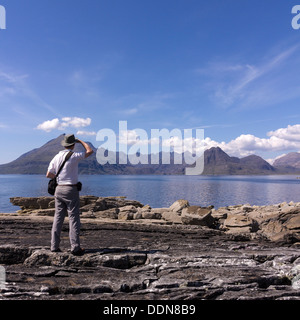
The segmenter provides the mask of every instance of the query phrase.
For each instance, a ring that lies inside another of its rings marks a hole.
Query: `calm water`
[[[125,196],[129,199],[137,200],[145,204],[149,204],[153,207],[168,207],[178,199],[185,199],[189,201],[191,205],[200,205],[202,206],[213,205],[217,208],[223,206],[229,205],[250,203],[252,205],[262,205],[279,203],[286,201],[300,202],[300,180],[295,176],[164,176],[142,175],[119,176],[95,175],[81,175],[80,180],[83,184],[82,195],[112,196]],[[10,205],[9,198],[15,196],[33,197],[40,196],[48,196],[47,189],[48,179],[40,175],[0,175],[0,181],[1,185],[0,194],[0,212],[14,212],[20,208]]]

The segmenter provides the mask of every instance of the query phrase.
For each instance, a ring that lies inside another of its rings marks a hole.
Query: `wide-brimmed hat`
[[[69,147],[75,144],[76,143],[76,139],[74,135],[75,134],[69,134],[65,135],[63,140],[61,141],[61,145],[64,147]]]

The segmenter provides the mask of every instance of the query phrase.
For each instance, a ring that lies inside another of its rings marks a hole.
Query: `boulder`
[[[255,209],[249,205],[244,205],[240,208],[245,212],[247,213],[250,212],[251,212]]]
[[[32,197],[13,197],[9,199],[11,200],[10,201],[13,205],[18,206],[23,210],[36,209],[47,209],[49,205],[50,202],[53,201],[53,197],[38,197],[40,198]]]
[[[85,199],[81,197],[80,201],[81,203],[80,209],[82,212],[93,211],[100,211],[108,209],[106,202],[104,198],[94,198],[90,197],[86,199],[84,200],[86,201],[81,201]],[[81,204],[83,204],[84,202],[84,205]]]
[[[124,198],[126,197],[104,197],[107,208],[112,208],[117,207],[117,208],[131,205],[137,208],[142,208],[143,206],[144,205],[135,200],[128,200]]]
[[[181,216],[176,212],[172,211],[165,210],[162,214],[162,219],[166,221],[171,222],[175,224],[182,224]]]
[[[237,215],[228,215],[227,219],[224,222],[224,226],[228,228],[232,228],[239,227],[237,228],[246,227],[252,227],[254,222],[253,221],[252,219],[247,216]]]
[[[119,210],[121,212],[130,212],[134,213],[138,211],[136,207],[132,205],[128,205],[126,206],[120,207]]]
[[[169,211],[171,210],[168,208],[152,208],[151,210],[155,211],[155,212],[163,214],[164,212]]]
[[[270,238],[280,233],[285,232],[287,231],[286,227],[285,227],[277,220],[272,220],[260,225],[262,226],[261,227],[262,232],[266,237]]]
[[[39,209],[43,209],[54,208],[55,206],[55,200],[51,197],[41,197],[37,199],[37,204],[39,207]]]
[[[110,209],[105,210],[101,211],[98,211],[94,212],[94,216],[97,218],[103,218],[114,219],[118,219],[119,208],[112,208]]]
[[[97,196],[89,195],[83,195],[85,196],[80,196],[81,205],[83,206],[84,205],[89,204],[95,202],[98,198]]]
[[[230,228],[226,230],[226,233],[231,234],[241,234],[250,233],[252,232],[252,228],[249,226],[245,227],[236,227]]]
[[[300,212],[299,207],[284,203],[282,203],[276,206],[272,206],[272,211],[269,205],[266,207],[250,213],[251,217],[256,213],[256,219],[259,223],[259,227],[261,230],[262,235],[266,237],[270,240],[275,242],[290,243],[294,243],[300,240]],[[258,212],[260,212],[258,216],[256,212]]]
[[[292,216],[284,225],[287,229],[292,230],[296,230],[300,231],[300,215],[298,214],[299,215]]]
[[[186,200],[180,199],[182,200],[178,200],[173,203],[169,208],[170,211],[179,212],[181,212],[183,208],[189,207],[189,202]]]
[[[144,218],[142,216],[142,212],[141,212],[137,211],[139,212],[133,213],[133,220],[136,220]]]
[[[81,218],[88,219],[95,219],[96,217],[93,211],[89,211],[81,213]]]
[[[223,223],[223,227],[220,228],[223,229],[228,233],[235,234],[241,234],[254,232],[258,230],[258,226],[256,221],[250,218],[248,215],[231,214],[226,217]]]
[[[258,222],[256,223],[262,224],[272,219],[277,220],[279,220],[281,214],[277,207],[271,206],[265,206],[267,207],[262,207],[258,208],[247,214],[248,217],[256,221]]]
[[[215,219],[211,216],[212,210],[208,208],[204,208],[197,206],[189,206],[191,207],[187,207],[182,210],[181,219],[182,223],[188,225],[197,225],[211,227],[214,223]]]
[[[118,219],[123,220],[133,220],[133,215],[135,214],[131,211],[120,211],[118,214]]]
[[[157,212],[150,210],[152,211],[143,211],[142,214],[142,218],[145,219],[161,219],[161,214]]]
[[[219,220],[220,219],[226,219],[228,214],[231,212],[225,208],[220,208],[217,210],[212,210],[212,215],[215,219]]]
[[[143,206],[141,209],[143,210],[150,211],[152,209],[150,205],[146,204],[148,205]]]

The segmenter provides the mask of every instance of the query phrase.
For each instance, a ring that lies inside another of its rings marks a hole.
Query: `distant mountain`
[[[300,153],[296,152],[292,152],[274,161],[273,166],[280,167],[286,166],[290,166],[296,168],[300,168]]]
[[[64,137],[64,133],[55,139],[51,140],[39,148],[34,149],[22,155],[17,159],[7,164],[0,165],[0,174],[46,174],[49,164],[53,157],[60,151],[64,149],[60,144]],[[106,165],[102,166],[97,162],[96,155],[97,150],[91,143],[87,143],[93,148],[94,152],[91,156],[84,160],[79,163],[79,173],[84,174],[121,174],[124,169],[121,165]],[[84,151],[83,147],[79,144],[76,144],[74,151]]]
[[[204,170],[203,175],[243,175],[289,173],[296,168],[290,165],[299,165],[298,171],[300,171],[300,163],[297,162],[295,157],[299,155],[300,162],[300,154],[297,154],[284,159],[286,156],[275,161],[275,167],[271,165],[259,156],[251,155],[243,158],[231,157],[222,150],[220,147],[207,149],[204,154]],[[117,164],[110,164],[100,165],[96,159],[97,149],[89,142],[94,151],[90,157],[79,163],[79,174],[105,174],[122,175],[138,174],[169,175],[173,174],[180,175],[185,174],[185,167],[194,167],[194,165],[187,165],[184,161],[184,156],[182,155],[182,164],[174,164],[174,153],[170,153],[170,164],[157,164],[153,165],[149,163],[151,155],[142,155],[143,159],[148,159],[148,164],[141,164],[133,165],[129,163],[122,165],[118,164],[119,157],[124,157],[124,154],[116,153]],[[64,135],[61,135],[55,139],[51,140],[39,148],[34,149],[22,155],[17,159],[7,164],[0,165],[0,174],[46,174],[47,169],[50,161],[59,151],[64,149],[61,145]],[[84,150],[82,146],[77,144],[75,150],[79,151]],[[162,152],[158,155],[162,160]],[[284,166],[280,166],[283,162]]]
[[[292,152],[274,161],[273,166],[279,171],[291,173],[300,173],[300,153],[296,152]]]
[[[3,174],[9,173],[10,174],[44,174],[48,167],[49,163],[49,159],[51,160],[59,150],[62,150],[63,148],[60,143],[63,139],[63,134],[57,138],[52,140],[51,140],[41,147],[32,150],[22,155],[17,159],[7,164],[0,165],[0,173]]]
[[[266,174],[274,174],[276,170],[270,164],[260,157],[255,155],[251,155],[243,158],[231,157],[227,154],[220,148],[216,147],[205,151],[204,156],[204,170],[203,174],[210,175],[243,175]]]

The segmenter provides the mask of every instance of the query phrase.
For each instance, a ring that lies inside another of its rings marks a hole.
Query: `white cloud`
[[[37,126],[37,129],[42,130],[48,132],[59,128],[60,122],[58,118],[54,118],[56,119],[48,120],[42,123]]]
[[[240,156],[247,156],[259,152],[277,152],[289,150],[300,150],[300,125],[289,126],[290,125],[286,128],[281,128],[267,133],[268,138],[262,138],[249,134],[243,134],[232,140],[227,143],[225,142],[219,142],[212,140],[209,138],[205,138],[204,142],[206,150],[207,149],[218,146],[227,153],[231,155]],[[273,159],[269,159],[270,161]]]
[[[79,131],[81,130],[77,131],[76,135],[79,136],[96,136],[97,134],[97,132],[93,131]]]
[[[278,138],[290,141],[294,141],[296,142],[300,141],[300,124],[296,124],[298,125],[288,125],[288,127],[286,128],[281,128],[274,131],[271,131],[266,134],[269,136],[274,136]]]
[[[65,117],[60,120],[57,118],[50,120],[48,120],[42,123],[37,126],[37,129],[49,132],[53,130],[63,130],[70,127],[75,128],[80,128],[88,126],[92,123],[90,118],[83,119],[85,118],[73,117]]]
[[[146,132],[147,131],[136,129],[134,130],[121,130],[119,137],[119,142],[120,144],[135,145],[147,145],[151,142],[150,141]]]
[[[244,157],[253,154],[264,152],[281,152],[289,150],[300,150],[300,125],[289,126],[286,128],[281,128],[267,133],[268,138],[263,138],[250,134],[243,134],[228,142],[220,142],[213,140],[209,137],[206,137],[201,144],[195,137],[185,138],[182,131],[182,136],[167,136],[163,139],[162,144],[163,147],[170,146],[178,150],[189,151],[191,152],[196,150],[196,148],[203,148],[208,149],[212,147],[219,147],[227,153],[232,156]],[[119,143],[126,143],[129,145],[144,146],[152,144],[160,144],[159,140],[149,137],[144,130],[134,129],[136,130],[129,130],[126,132],[121,131],[119,138]]]
[[[91,119],[89,118],[83,119],[85,118],[71,117],[65,117],[61,119],[63,120],[62,121],[61,126],[62,128],[71,127],[77,128],[89,126],[91,123]]]

